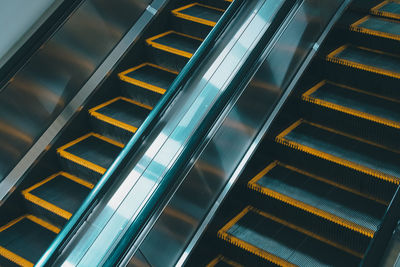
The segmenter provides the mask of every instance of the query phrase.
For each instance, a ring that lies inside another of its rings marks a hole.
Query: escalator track
[[[398,50],[400,38],[400,2],[396,0],[382,1],[365,1],[352,5],[346,12],[329,35],[279,114],[247,168],[227,197],[187,262],[187,266],[201,265],[212,266],[356,266],[360,264],[371,241],[380,227],[383,217],[400,181],[400,95],[398,90],[400,78],[400,55]]]
[[[41,177],[37,183],[15,191],[23,199],[20,209],[25,212],[17,217],[11,217],[4,219],[7,223],[0,227],[0,266],[33,266],[40,258],[65,224],[79,207],[86,197],[113,162],[125,145],[140,126],[194,53],[229,5],[228,1],[202,1],[183,4],[178,2],[172,9],[162,11],[167,13],[167,25],[150,25],[158,29],[166,29],[143,39],[144,48],[133,52],[139,54],[139,63],[126,69],[118,74],[120,89],[110,89],[116,93],[108,93],[106,97],[97,97],[105,100],[98,104],[85,107],[90,125],[82,125],[86,133],[59,146],[55,150],[61,169],[47,177]]]

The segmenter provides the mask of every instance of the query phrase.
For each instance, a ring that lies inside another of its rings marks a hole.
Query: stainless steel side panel
[[[185,261],[224,197],[243,169],[262,136],[259,131],[271,122],[281,104],[282,96],[289,93],[290,84],[301,66],[307,58],[311,58],[310,52],[318,46],[318,40],[332,18],[339,9],[344,7],[343,0],[305,0],[298,8],[294,15],[271,50],[260,56],[264,61],[247,87],[222,117],[217,127],[205,138],[210,140],[197,159],[193,159],[194,164],[184,179],[184,181],[172,198],[139,249],[152,266],[163,266],[182,265]],[[137,266],[131,262],[127,266]]]
[[[160,0],[153,1],[153,7],[149,6],[151,0],[87,0],[78,8],[58,30],[26,63],[23,67],[0,91],[0,201],[17,184],[20,177],[48,145],[57,132],[83,103],[87,96],[94,90],[96,86],[107,74],[118,59],[117,53],[111,54],[115,57],[105,66],[100,65],[137,20],[147,14],[147,18],[142,21],[142,29],[151,18],[160,6]],[[136,27],[130,36],[131,40],[125,49],[132,43],[141,27]],[[122,55],[125,50],[121,50],[118,56]],[[80,93],[79,98],[73,97]],[[86,87],[81,90],[84,84]]]

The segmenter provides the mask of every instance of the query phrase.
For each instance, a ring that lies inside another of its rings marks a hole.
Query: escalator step
[[[349,45],[344,45],[335,50],[328,55],[327,55],[326,59],[331,62],[362,70],[379,74],[384,75],[395,78],[400,79],[400,56],[366,48],[362,47],[357,47]]]
[[[24,215],[12,221],[6,225],[0,228],[0,255],[12,262],[22,266],[33,266],[41,257],[60,230],[60,229],[32,215]]]
[[[327,266],[331,265],[342,266],[357,266],[359,259],[339,249],[328,244],[323,238],[318,236],[291,223],[287,222],[267,213],[258,210],[250,206],[248,206],[222,228],[218,232],[218,236],[228,242],[279,266]]]
[[[144,63],[140,65],[119,73],[119,78],[122,80],[132,84],[152,91],[160,94],[164,94],[178,74],[178,72],[174,71],[149,63]]]
[[[331,109],[358,117],[398,129],[400,129],[400,111],[399,107],[400,101],[391,99],[386,97],[371,93],[344,85],[324,80],[320,82],[302,95],[302,100]]]
[[[359,32],[370,35],[391,39],[399,41],[400,39],[400,22],[398,21],[386,19],[379,18],[370,16],[367,16],[354,23],[350,26],[350,30]]]
[[[90,115],[95,118],[94,127],[97,132],[112,139],[126,144],[132,136],[144,121],[152,109],[152,107],[124,97],[117,97],[93,108],[89,110]]]
[[[198,23],[213,27],[217,22],[224,12],[224,10],[217,8],[197,3],[193,3],[188,5],[172,10],[172,14],[180,18]]]
[[[157,35],[146,40],[147,44],[157,49],[161,50],[180,56],[187,58],[191,57],[200,45],[203,40],[199,38],[177,32],[173,31],[167,31],[167,32]]]
[[[400,1],[396,0],[384,0],[384,1],[373,8],[371,9],[371,13],[380,16],[391,18],[400,19]]]
[[[313,175],[288,165],[274,161],[251,180],[248,184],[249,187],[261,193],[321,217],[372,238],[386,209],[386,206],[352,193],[337,187],[324,178]]]
[[[28,188],[22,191],[24,198],[33,206],[35,213],[44,214],[43,210],[50,212],[56,216],[60,216],[64,222],[69,219],[72,215],[79,207],[94,185],[65,172],[59,172]],[[52,221],[53,218],[47,218]]]
[[[382,146],[329,128],[300,119],[289,127],[276,137],[277,142],[312,155],[378,178],[397,185],[399,184],[400,170],[399,154],[393,152]]]
[[[206,265],[206,267],[240,267],[244,266],[240,264],[225,257],[221,255],[218,255],[218,256],[211,261],[211,262]]]
[[[89,133],[57,149],[58,154],[61,158],[62,162],[69,171],[73,174],[92,183],[96,183],[101,176],[105,173],[106,169],[110,166],[121,150],[125,146],[121,143],[95,133]]]

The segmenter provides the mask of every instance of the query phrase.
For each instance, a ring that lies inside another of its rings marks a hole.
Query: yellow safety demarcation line
[[[367,16],[350,25],[350,30],[362,33],[376,36],[390,39],[400,41],[400,35],[389,33],[387,33],[376,30],[369,29],[361,26],[359,25],[371,18],[371,16]],[[392,20],[380,18],[380,20],[384,20],[390,22],[397,22]]]
[[[152,107],[148,105],[143,104],[137,101],[120,96],[108,101],[93,108],[89,110],[90,115],[115,126],[126,130],[131,132],[134,133],[136,132],[138,128],[110,117],[105,115],[98,112],[97,111],[102,108],[110,104],[120,100],[128,102],[143,108],[150,110],[152,110]]]
[[[157,35],[150,38],[146,39],[147,44],[155,48],[171,53],[188,58],[191,58],[193,54],[192,53],[181,50],[165,45],[155,42],[156,39],[160,38],[169,34],[175,34],[179,35],[196,40],[201,41],[202,43],[203,39],[185,34],[181,33],[172,30]]]
[[[305,211],[318,216],[349,229],[355,231],[371,238],[373,237],[374,231],[370,229],[352,222],[330,213],[305,203],[283,194],[262,186],[257,183],[261,178],[277,165],[282,165],[279,161],[274,161],[252,179],[248,183],[248,187],[256,191],[268,196]]]
[[[279,266],[286,267],[294,267],[297,266],[277,256],[257,247],[234,236],[230,234],[228,234],[228,230],[234,225],[250,211],[255,210],[251,206],[247,206],[246,208],[237,215],[218,231],[218,236],[222,239],[249,252],[254,254],[258,256]]]
[[[155,92],[160,94],[164,94],[166,91],[166,89],[157,86],[138,80],[131,77],[127,76],[127,74],[146,66],[150,66],[176,75],[180,74],[178,72],[174,71],[168,69],[154,64],[146,62],[137,66],[124,71],[118,74],[119,78],[122,80],[130,83],[144,88]]]
[[[206,5],[202,4],[196,2],[173,10],[171,11],[174,16],[191,21],[209,26],[214,27],[216,24],[217,23],[206,19],[204,19],[186,14],[179,12],[181,11],[190,8],[194,6],[199,6],[204,7],[210,9],[216,10],[222,12],[226,11],[225,10]]]
[[[224,0],[227,2],[232,2],[234,0]]]
[[[65,150],[74,145],[90,137],[91,136],[93,136],[100,139],[104,141],[112,144],[121,148],[125,146],[121,143],[111,139],[92,132],[91,132],[87,134],[70,142],[63,146],[57,149],[57,153],[61,156],[78,164],[86,167],[92,170],[101,174],[105,173],[106,169],[98,165],[91,162],[66,151]]]
[[[61,231],[60,230],[59,228],[54,226],[49,223],[42,220],[32,215],[28,214],[27,215],[21,216],[10,222],[6,225],[0,228],[0,232],[1,232],[9,228],[17,223],[23,219],[28,219],[57,234]],[[34,266],[34,264],[20,256],[16,254],[1,246],[0,247],[0,255],[17,264],[21,266],[25,266],[29,267]]]
[[[62,176],[90,189],[94,188],[94,185],[77,177],[72,175],[65,172],[59,172],[54,174],[38,183],[22,191],[24,198],[31,202],[48,210],[53,213],[58,215],[68,220],[72,215],[71,213],[51,203],[32,194],[30,192],[59,176]]]
[[[370,12],[373,14],[381,16],[386,17],[397,19],[400,19],[400,14],[393,13],[385,11],[381,11],[380,9],[384,6],[390,3],[390,2],[394,2],[400,4],[400,1],[394,0],[386,0],[371,9]]]
[[[396,100],[385,97],[375,94],[363,91],[359,89],[354,88],[344,85],[332,82],[325,80],[323,80],[303,94],[302,97],[303,100],[311,103],[329,108],[338,111],[368,120],[388,126],[400,129],[400,122],[393,121],[389,119],[384,118],[374,115],[370,114],[351,108],[347,107],[331,102],[313,97],[314,96],[310,96],[319,89],[326,84],[330,84],[359,93],[383,99],[387,101],[395,102],[400,104],[400,101],[396,101]]]
[[[400,79],[400,73],[398,73],[391,71],[368,65],[366,65],[349,60],[343,59],[336,56],[349,47],[349,45],[343,45],[327,55],[325,60],[335,63],[362,70],[375,73],[382,75],[384,75],[395,78]],[[397,58],[400,60],[400,56],[399,55],[391,54],[380,51],[358,46],[357,48],[363,50],[369,51],[377,54],[381,54]]]
[[[219,255],[210,262],[205,266],[208,267],[212,267],[216,266],[219,262],[223,262],[230,265],[230,266],[237,267],[242,267],[244,266],[227,258],[222,255]]]
[[[382,148],[386,147],[379,145],[367,140],[340,132],[324,126],[313,123],[308,122],[302,119],[300,119],[282,132],[275,139],[277,142],[295,149],[335,163],[364,173],[394,184],[399,185],[399,178],[391,175],[386,174],[381,172],[353,162],[318,150],[301,144],[296,142],[285,139],[286,135],[302,123],[305,123],[334,133],[340,135],[359,141]]]

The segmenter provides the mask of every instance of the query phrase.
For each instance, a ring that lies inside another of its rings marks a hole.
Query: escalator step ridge
[[[146,39],[146,43],[154,48],[158,49],[174,54],[187,58],[191,58],[193,54],[201,43],[203,39],[171,30]]]
[[[388,53],[381,51],[359,46],[354,46],[347,44],[336,49],[330,53],[326,56],[326,60],[334,63],[343,65],[349,67],[382,75],[388,76],[393,78],[400,79],[400,56],[394,54]],[[380,64],[382,66],[376,66]]]
[[[21,266],[33,266],[35,261],[39,258],[44,251],[41,250],[46,249],[55,236],[60,232],[61,229],[31,214],[27,214],[13,220],[0,228],[0,251],[0,255],[8,260]],[[18,242],[21,251],[16,251],[12,247]],[[27,246],[30,242],[35,243],[37,246]],[[21,231],[29,230],[28,234],[21,232]],[[20,255],[25,252],[31,255]],[[34,250],[39,250],[39,251],[32,251]],[[29,227],[29,229],[25,228]]]
[[[93,132],[91,132],[74,140],[57,149],[57,153],[62,157],[94,171],[103,175],[108,167],[109,166],[101,166],[89,160],[76,155],[72,152],[68,152],[69,149],[82,143],[92,138],[105,144],[119,148],[118,151],[125,146],[121,143],[101,135]],[[116,157],[117,153],[112,153],[116,155],[112,160]],[[96,146],[92,148],[97,148]]]
[[[161,94],[165,93],[169,86],[179,73],[177,72],[161,66],[147,62],[126,70],[118,74],[119,78],[124,81],[138,86],[151,91]],[[143,72],[145,72],[146,77],[141,77],[141,73],[143,76]]]
[[[73,212],[79,207],[79,205],[94,186],[94,184],[88,182],[68,173],[61,171],[22,191],[22,194],[26,200],[47,210],[67,220],[71,217]],[[44,190],[47,185],[51,182],[59,182],[61,177],[64,179],[64,184],[59,185],[66,191],[60,193],[60,187],[58,188],[53,186],[50,191],[54,195],[49,197],[49,190]],[[61,207],[53,202],[63,202],[64,206],[68,206],[68,208]],[[69,189],[66,183],[67,180],[71,185]],[[39,190],[39,192],[34,192]]]
[[[279,188],[274,190],[266,186],[269,186],[264,184],[264,185],[257,183],[261,180],[272,170],[278,166],[282,167],[291,172],[297,173],[297,169],[294,168],[288,169],[288,165],[283,164],[277,161],[274,161],[252,179],[248,183],[248,187],[263,194],[300,209],[334,223],[371,238],[373,237],[376,229],[378,227],[379,221],[375,221],[374,223],[363,222],[364,226],[349,220],[350,219],[356,220],[357,219],[362,222],[365,218],[365,214],[359,214],[358,216],[354,212],[349,215],[349,219],[344,218],[336,214],[332,213],[332,204],[329,210],[329,202],[325,201],[316,194],[318,193],[303,195],[303,197],[313,197],[314,202],[318,204],[311,204],[307,203],[303,200],[301,195],[302,191],[300,189],[297,191],[292,189],[289,184],[281,183],[282,186],[285,186],[283,192],[278,192]],[[339,214],[344,214],[352,212],[348,207],[342,207],[342,210],[336,212]],[[271,179],[271,183],[270,187],[279,186],[278,182]],[[318,208],[322,205],[331,212]],[[297,199],[291,196],[290,193],[297,194]],[[305,176],[303,172],[298,174]],[[331,201],[333,205],[337,203]]]
[[[251,206],[247,206],[237,215],[218,231],[218,237],[232,244],[266,260],[280,266],[301,266],[306,262],[311,265],[319,264],[324,265],[337,264],[339,263],[334,261],[345,262],[349,259],[359,262],[359,258],[340,248],[347,249],[311,232],[268,213],[262,211]],[[316,245],[322,250],[321,255],[334,254],[334,257],[324,258],[318,258],[319,254],[314,256],[309,254]],[[333,261],[329,263],[323,262],[326,260]]]
[[[385,17],[397,19],[400,19],[400,1],[396,0],[384,0],[384,1],[372,8],[370,11],[372,14]]]
[[[242,267],[244,266],[222,255],[219,255],[210,262],[205,266],[208,267],[218,267],[227,266],[238,267]]]
[[[365,16],[359,20],[354,23],[350,25],[350,30],[358,32],[369,35],[400,41],[400,22],[398,21],[370,16]]]
[[[250,206],[248,206],[237,215],[218,231],[218,237],[232,244],[245,250],[262,258],[279,266],[295,267],[295,265],[287,261],[282,258],[275,255],[257,247],[234,236],[228,233],[229,229],[231,228],[241,219],[248,213],[252,211],[259,213],[259,211],[254,208]]]
[[[301,127],[309,127],[311,132],[308,134],[321,134],[318,136],[322,139],[317,141],[322,141],[322,146],[329,142],[333,142],[333,136],[341,139],[341,143],[345,142],[353,144],[351,146],[362,145],[365,149],[369,149],[371,153],[378,149],[380,154],[395,153],[391,149],[376,143],[354,136],[317,124],[300,119],[280,133],[275,139],[278,143],[309,154],[329,161],[366,174],[394,184],[399,185],[400,179],[400,169],[397,169],[397,164],[392,164],[382,161],[381,158],[374,158],[374,163],[378,162],[378,164],[374,164],[374,166],[366,166],[371,163],[365,158],[365,150],[362,155],[358,150],[356,152],[353,147],[348,147],[350,146],[340,148],[336,145],[329,144],[331,147],[327,150],[331,150],[336,147],[338,149],[345,150],[346,153],[338,150],[337,156],[330,151],[324,151],[322,147],[316,148],[310,146],[310,142],[314,141],[311,136],[302,136],[308,140],[291,140],[290,135]],[[359,163],[356,158],[343,158],[350,155],[349,153],[357,154],[359,161]],[[392,154],[386,158],[386,161],[395,159]],[[318,142],[314,144],[318,147]]]
[[[171,11],[174,16],[187,20],[206,25],[211,27],[215,26],[217,22],[222,15],[225,10],[207,5],[202,4],[195,2],[196,3],[189,4]]]
[[[146,118],[148,114],[152,109],[152,107],[148,105],[139,102],[125,97],[120,96],[99,105],[89,110],[89,114],[94,117],[105,122],[128,131],[135,133],[138,128]],[[115,112],[115,106],[122,102],[128,103],[133,107],[129,108],[124,107],[124,109],[119,112]],[[126,111],[122,114],[126,116],[121,116],[121,112]],[[106,108],[111,110],[103,110]]]
[[[325,80],[323,80],[304,93],[302,99],[313,104],[318,105],[354,116],[368,120],[391,127],[398,129],[400,129],[400,114],[398,111],[398,106],[400,103],[398,100],[365,91],[352,87]]]

